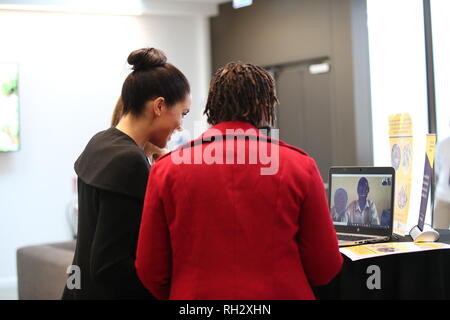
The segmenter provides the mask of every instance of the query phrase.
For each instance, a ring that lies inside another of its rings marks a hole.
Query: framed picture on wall
[[[0,152],[18,151],[20,146],[19,131],[20,133],[19,114],[18,76],[18,64],[12,63],[0,63]]]

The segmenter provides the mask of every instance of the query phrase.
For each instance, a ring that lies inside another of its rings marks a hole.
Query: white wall
[[[19,85],[21,116],[21,151],[12,153],[0,153],[0,284],[11,282],[16,275],[15,253],[18,247],[27,245],[68,240],[71,234],[65,216],[65,207],[72,197],[73,163],[93,134],[108,127],[112,110],[120,93],[122,83],[129,71],[126,61],[128,55],[132,50],[147,46],[153,46],[164,50],[170,61],[180,68],[191,82],[193,101],[191,114],[184,119],[188,128],[194,120],[200,119],[209,83],[209,29],[207,16],[110,16],[55,13],[0,11],[0,28],[2,35],[0,42],[0,61],[15,62],[20,64]]]

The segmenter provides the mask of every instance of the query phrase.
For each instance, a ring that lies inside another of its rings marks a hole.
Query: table
[[[448,250],[437,250],[391,255],[354,261],[344,256],[345,261],[341,271],[328,285],[314,289],[317,298],[326,300],[333,299],[427,299],[450,299],[450,249]],[[369,289],[366,282],[372,275],[372,271],[368,272],[368,266],[376,265],[380,268],[381,282],[381,289]],[[438,230],[440,234],[439,242],[450,244],[450,230]],[[397,241],[403,242],[412,241],[411,237],[407,236]]]

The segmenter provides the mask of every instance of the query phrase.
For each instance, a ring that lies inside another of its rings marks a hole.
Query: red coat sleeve
[[[311,285],[318,286],[327,284],[335,277],[342,267],[343,259],[339,251],[335,230],[330,215],[323,182],[314,160],[310,159],[310,175],[300,217],[298,238],[300,254],[305,271]]]
[[[171,250],[169,230],[159,190],[160,178],[158,174],[158,167],[156,164],[151,170],[147,187],[139,235],[135,265],[139,278],[146,288],[158,299],[168,299],[170,294],[171,274]]]

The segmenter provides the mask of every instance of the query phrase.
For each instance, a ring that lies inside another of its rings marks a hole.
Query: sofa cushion
[[[62,295],[66,282],[68,276],[66,272],[68,267],[72,264],[76,241],[30,246],[17,249],[18,294],[19,292],[19,299],[31,300],[38,299],[60,299]]]

